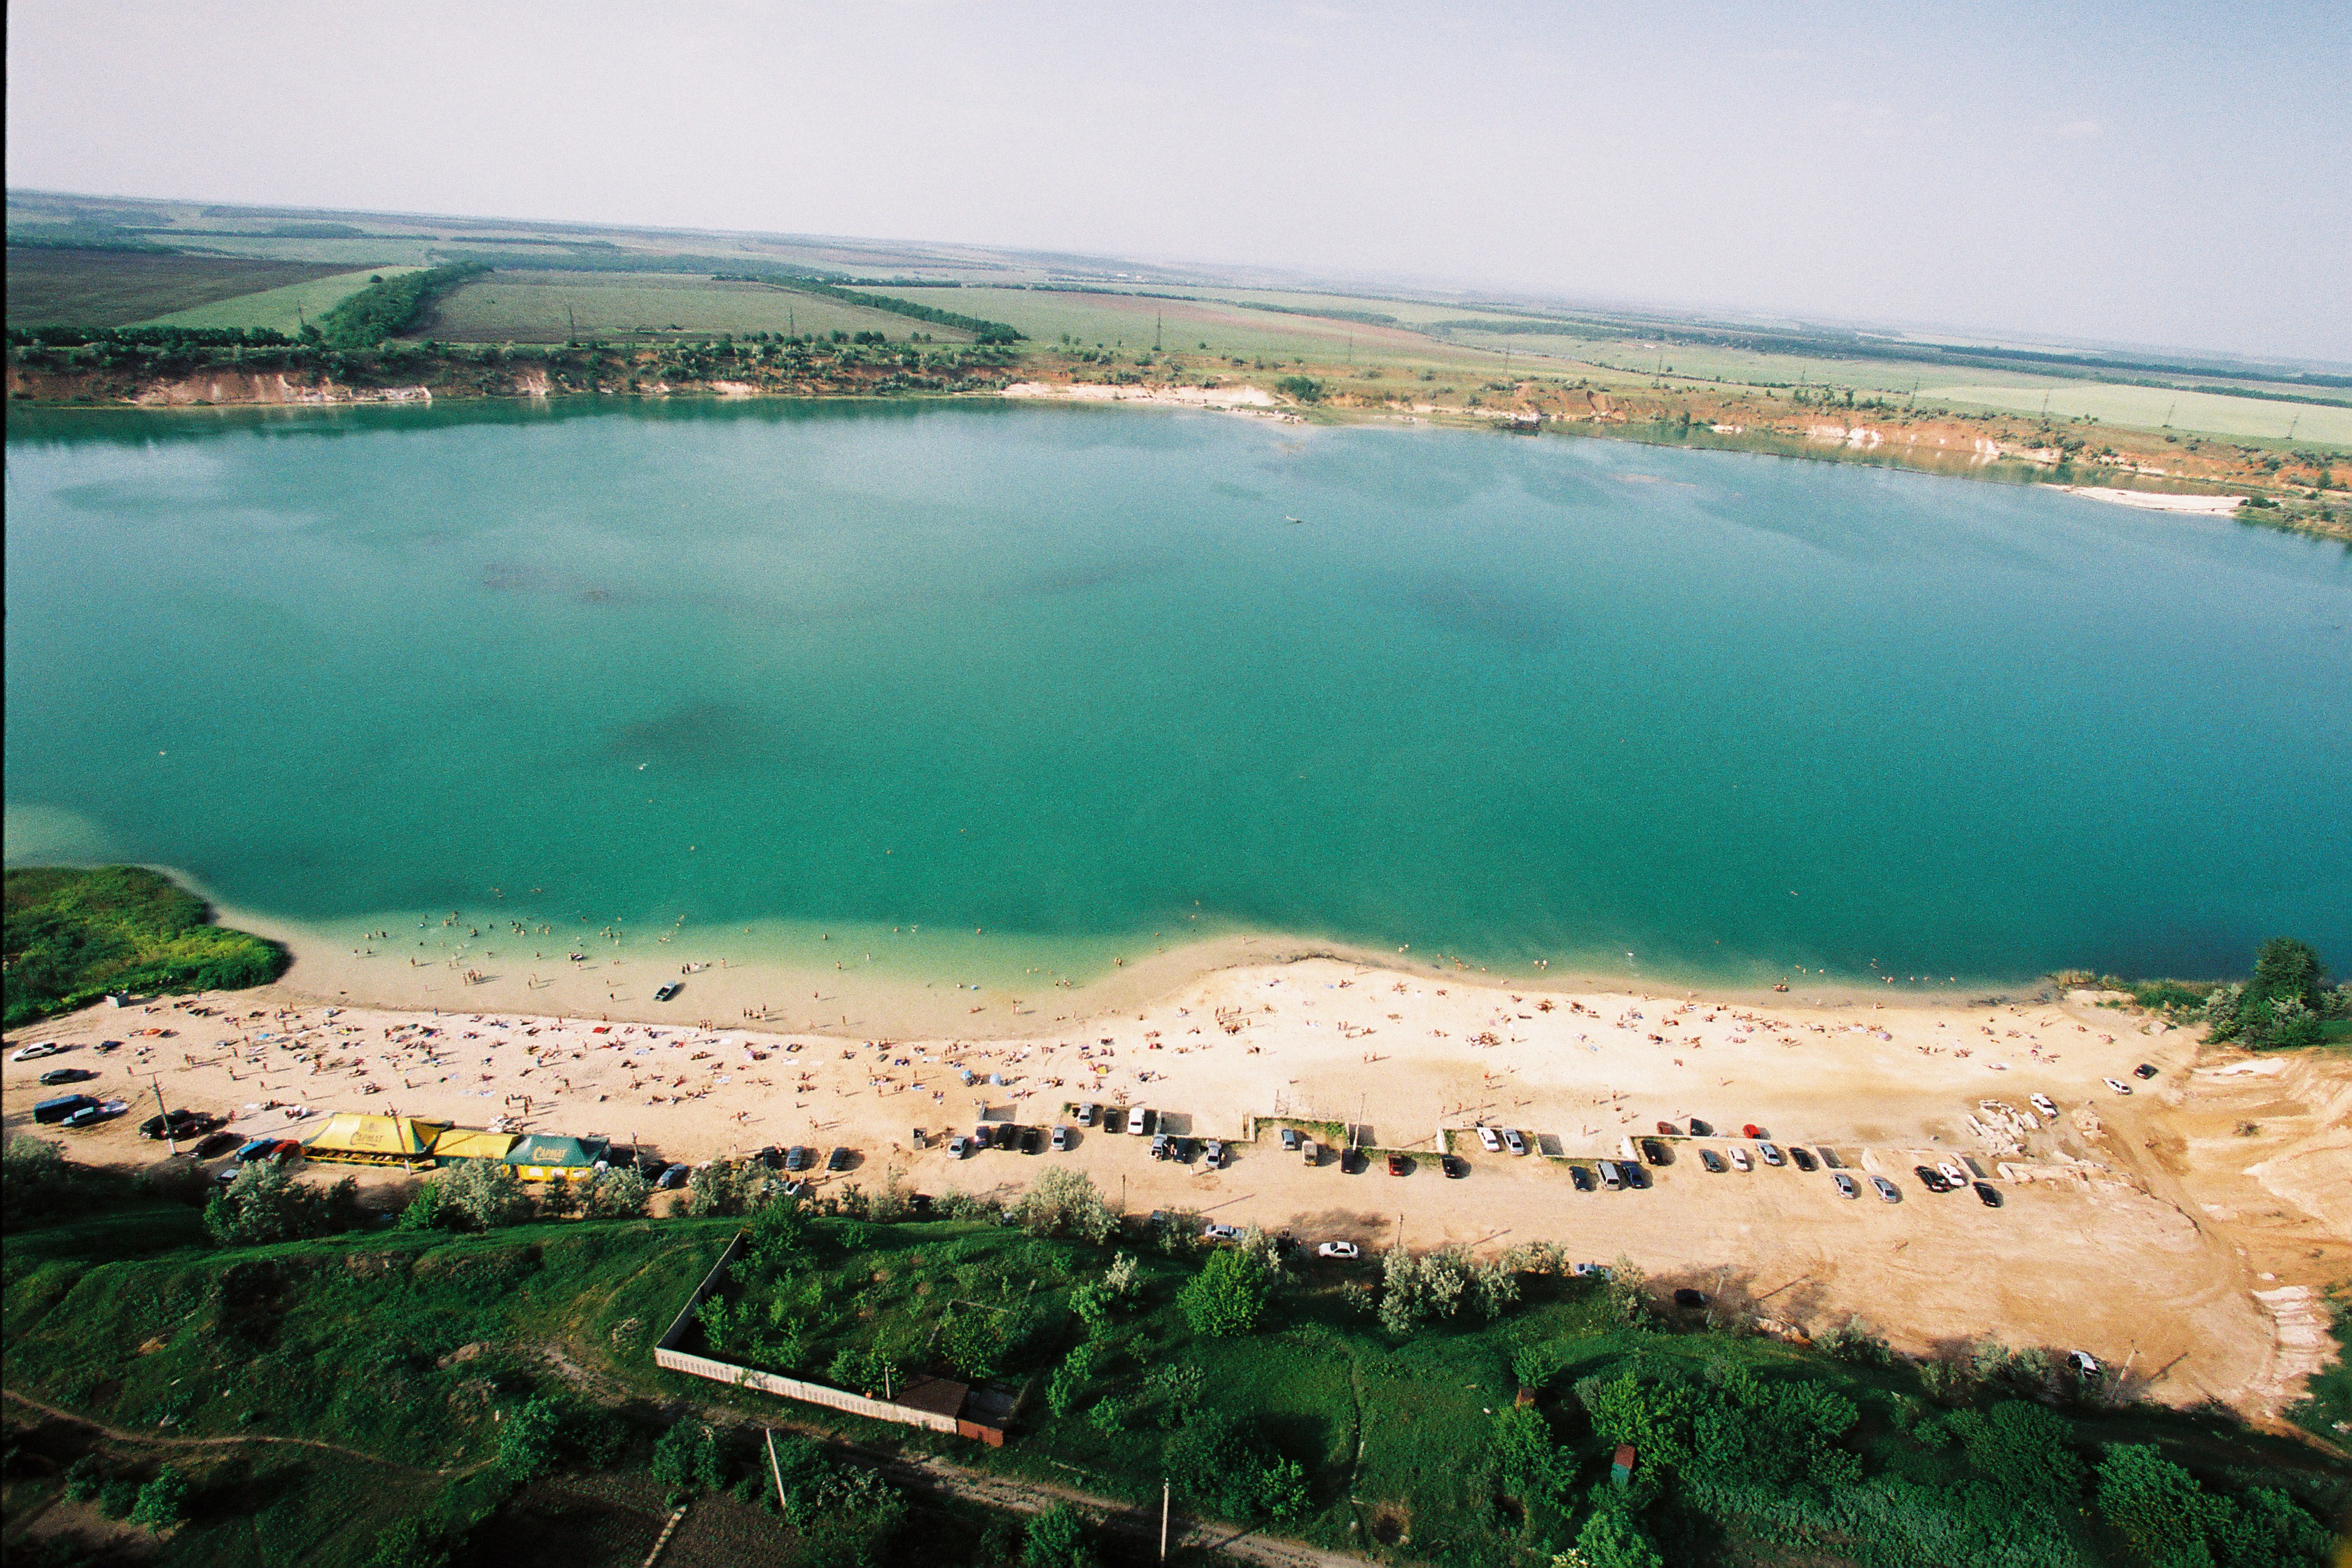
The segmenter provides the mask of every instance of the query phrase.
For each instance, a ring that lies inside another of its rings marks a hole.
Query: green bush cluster
[[[461,262],[399,275],[375,282],[350,296],[322,316],[313,330],[319,341],[336,347],[367,347],[404,334],[431,300],[442,293],[489,270],[478,262]]]
[[[158,873],[142,868],[117,866],[93,868],[37,868],[9,869],[5,879],[5,1004],[6,1026],[14,1028],[49,1015],[76,1008],[114,991],[147,994],[242,988],[271,983],[283,973],[289,957],[278,942],[210,924],[204,901]]]
[[[2206,1000],[2204,1015],[2209,1023],[2209,1040],[2236,1042],[2252,1048],[2294,1047],[2319,1044],[2326,1037],[2326,1024],[2352,1015],[2352,987],[2329,985],[2327,973],[2315,950],[2304,942],[2281,936],[2262,944],[2252,981],[2220,987]]]

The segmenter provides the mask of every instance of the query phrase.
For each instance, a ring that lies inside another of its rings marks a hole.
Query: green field
[[[7,326],[65,325],[92,327],[121,326],[289,285],[305,283],[350,270],[346,266],[268,259],[25,247],[9,249],[6,256],[5,319]]]
[[[1223,356],[1328,364],[1354,353],[1358,363],[1459,367],[1485,363],[1492,357],[1446,345],[1399,329],[1257,310],[1220,301],[1163,299],[1137,295],[982,288],[940,289],[900,288],[890,290],[908,300],[984,319],[1009,322],[1042,346],[1055,346],[1066,338],[1077,346],[1149,350],[1157,333],[1167,351],[1191,354],[1204,352]]]
[[[12,1028],[93,1002],[109,992],[157,993],[247,987],[269,983],[283,973],[289,959],[278,943],[210,923],[205,902],[159,873],[142,868],[117,866],[89,868],[18,868],[5,872],[5,1022]]]
[[[1918,397],[1958,407],[1985,407],[2032,415],[2042,412],[2045,395],[2052,417],[2088,416],[2107,423],[2226,437],[2279,439],[2290,435],[2298,443],[2352,446],[2352,406],[2233,397],[2216,394],[2058,379],[2018,386],[1994,385],[1972,377],[1969,384],[1922,386]]]
[[[755,283],[713,280],[707,275],[533,271],[498,271],[445,295],[413,335],[457,342],[561,342],[572,336],[692,335],[882,331],[896,342],[912,331],[928,331],[940,342],[970,341],[967,333],[809,294]]]
[[[167,314],[141,324],[208,328],[262,328],[294,336],[306,322],[314,322],[341,301],[368,286],[373,277],[390,278],[419,269],[400,264],[338,273]]]

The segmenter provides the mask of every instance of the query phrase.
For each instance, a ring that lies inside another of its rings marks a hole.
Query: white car
[[[1127,1121],[1127,1131],[1132,1135],[1139,1135],[1146,1131],[1149,1124],[1150,1112],[1145,1108],[1136,1107],[1129,1110]]]
[[[2132,1088],[2115,1078],[2105,1078],[2102,1080],[2116,1093],[2127,1096],[2133,1093]]]
[[[1489,1153],[1499,1152],[1503,1145],[1497,1131],[1493,1128],[1480,1124],[1476,1129],[1480,1143],[1483,1149]]]
[[[1734,1147],[1728,1151],[1728,1157],[1735,1168],[1745,1173],[1752,1169],[1752,1162],[1745,1148]]]
[[[1219,1140],[1213,1139],[1207,1141],[1204,1152],[1205,1163],[1212,1169],[1221,1168],[1225,1162],[1226,1152],[1224,1144]]]
[[[1527,1152],[1526,1142],[1519,1131],[1513,1129],[1505,1129],[1502,1134],[1504,1142],[1510,1153],[1516,1156],[1524,1155]]]
[[[13,1063],[39,1059],[62,1053],[64,1047],[58,1042],[46,1041],[25,1046],[10,1055],[9,1060]]]
[[[1954,1190],[1968,1190],[1973,1180],[1958,1162],[1947,1160],[1937,1163],[1936,1168],[1952,1186]]]
[[[1570,1270],[1571,1277],[1607,1279],[1610,1275],[1610,1268],[1604,1264],[1588,1263],[1572,1263]]]
[[[2058,1114],[2058,1110],[2054,1103],[2046,1094],[2036,1092],[2029,1096],[2030,1102],[2038,1112],[2045,1118],[2055,1120]]]
[[[1317,1254],[1318,1258],[1329,1259],[1355,1260],[1360,1258],[1361,1251],[1358,1244],[1347,1241],[1327,1241],[1318,1246]]]
[[[1215,1222],[1209,1222],[1202,1232],[1203,1239],[1214,1242],[1228,1242],[1239,1240],[1242,1233],[1238,1227]]]
[[[1833,1179],[1837,1190],[1842,1196],[1848,1199],[1858,1198],[1858,1188],[1851,1176],[1843,1172],[1833,1173]]]
[[[1759,1153],[1766,1164],[1773,1166],[1781,1166],[1784,1163],[1784,1158],[1778,1147],[1770,1142],[1758,1142],[1757,1148]]]

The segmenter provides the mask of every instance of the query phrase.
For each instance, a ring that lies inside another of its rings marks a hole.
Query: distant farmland
[[[92,327],[118,326],[350,270],[346,266],[247,258],[187,256],[13,247],[6,251],[5,321],[8,326],[65,325]]]
[[[368,285],[371,277],[390,277],[417,269],[408,266],[386,266],[331,275],[174,312],[147,323],[199,328],[267,328],[294,335],[306,321],[313,321],[341,300]]]
[[[1330,363],[1353,349],[1360,362],[1441,365],[1486,364],[1493,356],[1454,347],[1399,328],[1261,310],[1213,300],[1164,299],[1140,295],[984,288],[935,289],[902,287],[888,291],[915,301],[981,318],[1009,322],[1040,344],[1055,346],[1065,333],[1080,345],[1150,349],[1154,340],[1156,320],[1164,349],[1198,353],[1201,343],[1218,355]],[[1387,303],[1357,300],[1353,309],[1382,310]]]
[[[714,281],[707,275],[500,270],[460,288],[441,299],[430,320],[415,329],[415,335],[454,342],[557,343],[574,334],[601,337],[877,331],[898,341],[919,330],[943,342],[970,341],[967,333],[813,295],[754,283]]]

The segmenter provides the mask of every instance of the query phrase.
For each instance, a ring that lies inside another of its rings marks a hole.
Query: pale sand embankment
[[[2125,489],[2086,486],[2056,487],[2070,493],[2102,501],[2151,510],[2207,515],[2229,515],[2244,503],[2243,497],[2143,491]]]
[[[1001,395],[1013,399],[1114,403],[1246,413],[1292,419],[1298,416],[1285,413],[1276,398],[1263,389],[1247,384],[1226,387],[1118,385],[1107,384],[1023,382],[1005,386]]]
[[[299,1130],[283,1107],[393,1110],[478,1125],[509,1113],[537,1130],[613,1135],[689,1162],[796,1142],[858,1149],[861,1167],[831,1182],[877,1184],[896,1171],[924,1191],[1011,1192],[1051,1162],[1080,1167],[1132,1210],[1179,1209],[1322,1237],[1495,1247],[1540,1237],[1597,1260],[1627,1254],[1667,1284],[1691,1284],[1815,1331],[1859,1313],[1906,1349],[1958,1345],[1977,1336],[2094,1352],[2175,1404],[2219,1397],[2253,1415],[2275,1411],[2327,1347],[2295,1289],[2326,1285],[2352,1261],[2350,1064],[2338,1056],[2257,1064],[2259,1074],[2190,1073],[2197,1049],[2183,1033],[2136,1034],[2132,1019],[2084,1004],[1969,1005],[1959,1001],[1759,1005],[1676,994],[1516,988],[1317,958],[1219,970],[1024,1037],[985,1040],[950,1032],[879,1043],[754,1028],[562,1020],[551,1015],[326,1005],[288,985],[215,999],[215,1017],[180,1005],[90,1010],[37,1033],[77,1047],[63,1058],[5,1069],[5,1125],[26,1128],[43,1067],[91,1065],[98,1090],[143,1089],[153,1070],[172,1103],[238,1113],[237,1131]],[[1081,1099],[1151,1105],[1192,1136],[1240,1136],[1255,1116],[1351,1122],[1375,1145],[1430,1153],[1442,1129],[1507,1123],[1565,1155],[1611,1155],[1620,1137],[1699,1115],[1727,1132],[1752,1121],[1781,1142],[1832,1146],[1861,1174],[1866,1161],[1899,1183],[1902,1203],[1840,1199],[1825,1173],[1704,1173],[1688,1142],[1648,1193],[1580,1194],[1558,1161],[1483,1154],[1466,1132],[1452,1140],[1472,1174],[1448,1182],[1425,1157],[1408,1179],[1307,1167],[1266,1133],[1222,1173],[1150,1162],[1140,1140],[1090,1131],[1066,1155],[994,1152],[951,1163],[937,1140],[988,1110],[1044,1125]],[[1924,1192],[1909,1166],[1969,1152],[2024,1165],[2039,1179],[2002,1184],[2006,1207]],[[1988,1097],[2022,1110],[2034,1089],[2054,1097],[2064,1117],[1998,1156],[1966,1122]],[[77,1157],[136,1165],[157,1157],[127,1119],[67,1138]],[[131,1042],[103,1058],[86,1048],[101,1037]],[[2142,1059],[2163,1069],[2154,1084],[2127,1079]],[[2104,1088],[2105,1075],[2137,1083],[2129,1099]]]

